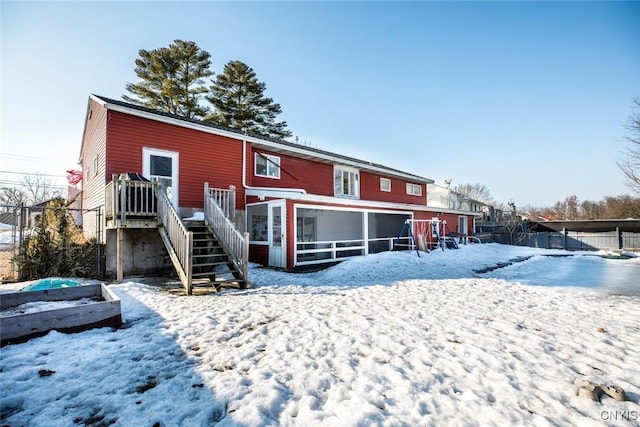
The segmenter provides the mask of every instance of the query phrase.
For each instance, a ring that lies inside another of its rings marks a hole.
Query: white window
[[[382,178],[381,176],[380,181],[380,190],[384,192],[390,192],[391,190],[391,180],[387,178]]]
[[[247,207],[247,215],[248,225],[247,229],[250,234],[250,239],[253,243],[258,242],[268,242],[268,215],[267,204],[251,205]]]
[[[355,198],[359,197],[359,175],[358,170],[339,166],[334,167],[334,192],[336,196],[352,197]]]
[[[280,158],[276,156],[259,153],[255,153],[255,175],[260,176],[278,179],[280,178]]]
[[[93,167],[92,165],[93,171],[93,176],[96,176],[98,173],[98,154],[96,154],[93,159]]]
[[[422,187],[419,185],[410,183],[406,183],[406,193],[410,195],[421,196],[422,194]]]

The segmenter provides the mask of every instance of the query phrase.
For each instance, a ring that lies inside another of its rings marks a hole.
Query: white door
[[[147,148],[143,148],[143,176],[153,181],[158,180],[174,207],[178,209],[178,153],[176,152]]]
[[[462,234],[468,234],[467,217],[465,216],[459,216],[458,219],[458,232]]]
[[[268,203],[268,224],[269,246],[269,266],[275,267],[286,268],[286,218],[285,203],[282,201]]]

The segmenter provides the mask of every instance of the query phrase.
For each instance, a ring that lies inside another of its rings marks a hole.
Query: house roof
[[[433,183],[433,180],[376,163],[371,162],[279,139],[273,139],[250,134],[234,129],[212,124],[201,120],[189,118],[156,110],[114,99],[92,94],[90,97],[103,106],[108,109],[180,126],[188,127],[203,131],[250,142],[257,148],[284,153],[289,153],[297,157],[312,159],[329,163],[339,163],[383,174],[405,178],[405,179],[422,183]]]

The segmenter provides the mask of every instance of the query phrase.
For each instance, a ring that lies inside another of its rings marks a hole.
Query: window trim
[[[254,159],[254,175],[260,177],[274,179],[280,179],[281,175],[280,173],[281,169],[281,158],[278,156],[262,153],[256,152]],[[266,174],[258,173],[257,167],[258,165],[258,158],[262,158],[266,160]],[[269,175],[269,167],[277,164],[277,176]]]
[[[359,169],[341,165],[334,165],[333,181],[334,193],[335,197],[358,199],[360,198],[360,186]],[[344,173],[353,174],[355,177],[356,184],[355,187],[355,194],[351,194],[337,193],[336,188],[336,172],[340,171],[341,173],[342,190],[344,190]]]
[[[385,192],[389,192],[393,191],[391,189],[392,182],[391,184],[391,179],[383,177],[380,177],[380,191]],[[386,183],[388,183],[388,188],[384,188],[383,186],[383,182]]]
[[[410,183],[406,183],[406,194],[408,195],[420,197],[422,196],[422,186],[418,184]],[[415,189],[416,187],[419,191],[417,194],[409,189]]]

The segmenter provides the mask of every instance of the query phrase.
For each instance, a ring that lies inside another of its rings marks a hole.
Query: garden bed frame
[[[122,324],[121,305],[120,298],[116,295],[104,284],[91,284],[72,287],[34,291],[19,291],[0,294],[0,309],[4,309],[35,301],[55,301],[76,300],[84,298],[99,298],[100,301],[76,306],[38,312],[4,316],[0,316],[0,336],[1,346],[8,344],[23,342],[31,338],[44,335],[51,330],[56,330],[62,332],[79,332],[98,327],[118,327]]]

